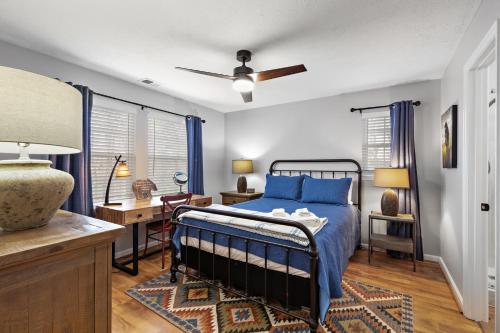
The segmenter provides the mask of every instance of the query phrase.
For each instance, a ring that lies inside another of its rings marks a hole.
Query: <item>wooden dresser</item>
[[[29,332],[111,332],[111,243],[126,229],[122,226],[63,211],[59,211],[47,226],[23,231],[11,232],[0,231],[0,332],[14,332],[18,333]]]
[[[223,205],[231,205],[248,201],[260,198],[260,197],[264,194],[260,192],[250,193],[240,193],[236,191],[227,191],[225,192],[220,192],[220,193],[222,197],[222,201]]]

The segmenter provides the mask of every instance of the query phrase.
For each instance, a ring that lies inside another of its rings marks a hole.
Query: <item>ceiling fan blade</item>
[[[252,93],[251,91],[249,92],[241,92],[241,96],[242,96],[245,103],[253,102],[252,101]]]
[[[175,69],[186,71],[194,73],[199,74],[210,76],[220,78],[232,80],[237,79],[233,76],[227,75],[209,72],[198,70],[180,67],[175,67]]]
[[[306,67],[302,64],[298,65],[287,67],[263,71],[255,73],[256,77],[255,80],[256,82],[268,80],[277,78],[290,75],[299,73],[307,71]]]

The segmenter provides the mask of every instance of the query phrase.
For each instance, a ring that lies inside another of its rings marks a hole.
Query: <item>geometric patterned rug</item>
[[[127,290],[127,294],[185,332],[194,333],[238,333],[261,332],[289,333],[309,332],[309,327],[304,322],[254,302],[240,298],[204,283],[187,277],[178,273],[178,282],[173,284],[169,280],[171,276],[167,273],[147,282],[139,284]],[[413,313],[411,296],[376,287],[349,279],[343,279],[343,298],[332,299],[325,321],[319,328],[319,332],[365,333],[377,332],[397,332],[408,333],[413,332]]]

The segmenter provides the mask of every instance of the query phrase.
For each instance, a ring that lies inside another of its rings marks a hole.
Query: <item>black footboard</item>
[[[252,277],[250,280],[246,281],[246,263],[236,260],[232,260],[230,269],[231,273],[231,287],[235,289],[244,291],[247,289],[249,295],[256,296],[265,297],[262,287],[264,280],[267,279],[268,289],[268,296],[270,300],[275,301],[286,306],[286,290],[283,283],[286,279],[286,274],[278,271],[270,270],[266,272],[264,268],[251,264],[248,265],[248,275]],[[204,251],[198,252],[198,248],[188,247],[188,258],[196,258],[193,260],[189,261],[189,267],[196,271],[198,254],[202,255],[200,259],[201,263],[200,269],[205,278],[215,276],[216,280],[220,281],[225,285],[229,285],[228,276],[229,270],[226,257],[216,255],[214,265],[212,265],[213,255]],[[288,303],[288,308],[291,310],[299,309],[310,306],[309,291],[309,279],[299,276],[289,275],[289,289],[294,291],[289,294]],[[186,263],[186,249],[183,245],[181,251],[182,257],[181,262]]]
[[[177,207],[174,211],[172,217],[171,240],[175,234],[176,226],[181,225],[185,230],[185,244],[188,244],[189,229],[198,233],[198,246],[194,248],[184,246],[180,259],[176,255],[176,251],[172,250],[171,267],[171,282],[175,283],[177,279],[176,274],[179,272],[258,303],[262,304],[293,317],[303,320],[309,324],[311,332],[316,332],[319,321],[319,304],[317,274],[318,251],[315,239],[309,229],[299,222],[263,216],[258,216],[216,209],[182,205]],[[215,231],[210,228],[210,223],[203,227],[194,226],[183,223],[178,217],[184,211],[197,211],[265,222],[295,227],[299,229],[307,236],[309,243],[308,247],[289,246],[277,243],[251,238],[245,238],[231,234]],[[310,258],[310,278],[302,280],[300,289],[295,289],[296,278],[289,273],[289,254],[292,250],[305,252]],[[287,254],[286,267],[286,273],[278,273],[268,269],[268,250],[270,246],[284,248]],[[259,268],[250,264],[248,260],[248,244],[253,242],[261,244],[264,248],[264,268]],[[246,243],[246,262],[239,262],[231,258],[231,241],[238,238]],[[227,258],[215,255],[215,240],[217,235],[227,237],[229,253]],[[209,255],[201,250],[201,232],[211,234],[213,250]],[[301,306],[310,306],[309,316],[305,317],[290,311],[291,307],[298,307]],[[309,302],[303,302],[297,290],[306,291]],[[196,270],[196,274],[186,269],[180,270],[181,263]],[[269,302],[273,298],[281,301],[281,306]],[[262,280],[258,283],[254,274],[261,274]],[[227,267],[223,270],[215,269],[216,265]],[[253,298],[253,296],[263,296],[263,301]],[[284,286],[284,294],[282,288],[271,288],[278,285]],[[209,257],[202,259],[202,254]],[[217,281],[224,281],[222,285]],[[295,291],[291,295],[290,290]]]

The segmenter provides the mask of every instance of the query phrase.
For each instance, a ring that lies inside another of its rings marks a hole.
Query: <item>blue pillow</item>
[[[303,182],[302,195],[302,202],[309,203],[322,203],[331,204],[348,205],[348,194],[352,180],[351,178],[329,179],[317,179],[309,177],[306,177]]]
[[[274,198],[296,200],[300,200],[301,197],[302,185],[305,176],[275,176],[268,174],[266,176],[266,182],[265,191],[263,197],[268,198]]]

